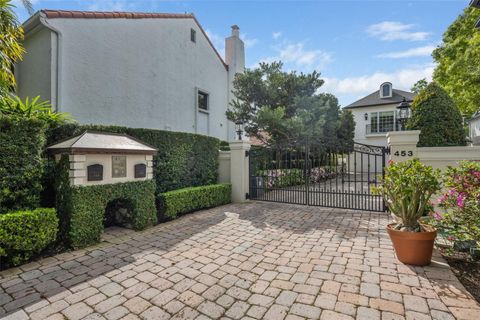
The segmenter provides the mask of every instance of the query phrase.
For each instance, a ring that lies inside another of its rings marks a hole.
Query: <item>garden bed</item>
[[[468,261],[465,259],[446,257],[445,258],[447,261],[455,275],[465,287],[470,294],[480,303],[480,262],[476,262]]]

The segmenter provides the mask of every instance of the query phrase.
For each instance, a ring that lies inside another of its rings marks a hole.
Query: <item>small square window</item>
[[[200,91],[198,91],[198,108],[202,110],[208,110],[209,108],[209,96],[207,93]]]
[[[191,41],[195,43],[196,41],[196,31],[193,29],[191,29],[191,35],[190,33],[191,37]]]

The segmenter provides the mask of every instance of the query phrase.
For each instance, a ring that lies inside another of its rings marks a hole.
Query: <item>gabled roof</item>
[[[206,33],[194,15],[195,14],[185,14],[163,13],[126,12],[90,11],[59,10],[44,9],[39,12],[49,19],[63,18],[78,19],[193,19],[207,40],[209,44],[226,69],[228,70],[228,66],[216,49]]]
[[[77,136],[76,136],[47,147],[48,150],[54,153],[66,152],[73,153],[81,153],[85,152],[92,153],[94,152],[103,153],[109,152],[114,153],[125,153],[148,154],[155,154],[159,150],[125,134],[108,133],[102,132],[87,131]]]
[[[380,98],[380,94],[379,90],[376,91],[360,99],[345,107],[345,109],[349,109],[361,107],[372,106],[376,106],[390,104],[399,103],[403,101],[404,96],[407,102],[412,102],[416,94],[414,93],[396,89],[392,89],[392,98]]]

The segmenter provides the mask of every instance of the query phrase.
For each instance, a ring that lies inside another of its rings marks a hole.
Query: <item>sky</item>
[[[194,13],[197,18],[222,56],[224,51],[224,38],[230,35],[230,25],[238,24],[246,49],[246,67],[253,68],[263,61],[282,61],[286,71],[310,72],[317,70],[325,81],[321,90],[335,94],[343,107],[378,89],[381,82],[390,81],[396,89],[409,90],[416,81],[423,78],[430,80],[435,65],[431,55],[432,50],[441,43],[442,34],[468,4],[469,0],[411,0],[356,1],[332,0],[303,1],[271,0],[223,0],[171,1],[163,0],[32,0],[34,10],[47,9],[160,12],[177,13]],[[29,16],[19,0],[13,0],[20,21],[26,20]]]

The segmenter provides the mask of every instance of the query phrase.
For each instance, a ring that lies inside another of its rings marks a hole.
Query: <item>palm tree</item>
[[[26,10],[28,11],[29,15],[33,15],[34,13],[33,5],[32,4],[30,0],[21,0],[22,3]]]
[[[23,40],[23,30],[21,27],[13,10],[14,7],[9,0],[0,0],[0,97],[4,97],[6,93],[11,92],[12,87],[16,84],[13,71],[13,65],[22,58],[24,51],[21,41]]]

